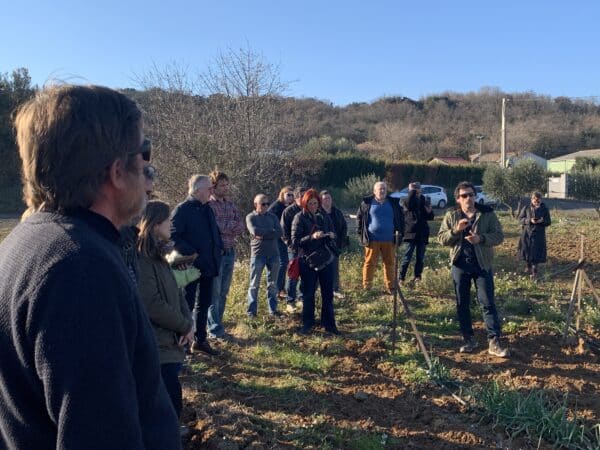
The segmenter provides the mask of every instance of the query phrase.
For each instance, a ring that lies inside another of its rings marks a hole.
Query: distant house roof
[[[592,149],[588,150],[583,150],[568,154],[557,157],[549,160],[551,162],[565,161],[570,160],[574,160],[580,157],[600,157],[600,149]]]
[[[449,157],[434,157],[429,159],[427,163],[434,164],[442,164],[455,166],[456,165],[466,165],[470,163],[464,159],[460,157],[457,157],[451,156]]]
[[[480,155],[479,153],[475,154],[469,155],[471,162],[488,163],[499,163],[501,156],[501,152],[493,152],[491,153],[485,153]],[[506,154],[506,158],[516,157],[516,152],[509,152]]]

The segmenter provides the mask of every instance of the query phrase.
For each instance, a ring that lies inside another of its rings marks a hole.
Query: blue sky
[[[220,50],[249,45],[271,63],[279,65],[282,80],[291,82],[288,94],[299,97],[314,97],[342,105],[357,101],[372,101],[384,95],[401,95],[416,98],[445,91],[468,92],[490,85],[508,92],[532,91],[553,96],[587,97],[599,95],[600,2],[518,1],[491,2],[479,1],[353,1],[198,1],[110,0],[97,2],[32,0],[28,2],[10,1],[2,7],[2,24],[0,31],[0,72],[8,72],[17,67],[28,67],[34,83],[41,84],[53,77],[116,87],[136,87],[133,76],[147,71],[153,63],[162,66],[174,61],[186,65],[193,71],[203,71]]]

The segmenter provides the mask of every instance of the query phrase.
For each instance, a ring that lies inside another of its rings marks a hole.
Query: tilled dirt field
[[[243,350],[237,343],[223,346],[225,353],[219,360],[210,361],[202,383],[219,387],[206,391],[192,388],[198,380],[194,374],[184,377],[186,405],[184,417],[193,430],[186,448],[297,448],[293,441],[299,429],[320,428],[323,436],[341,429],[356,430],[396,438],[387,448],[431,448],[446,449],[469,448],[535,448],[538,444],[521,439],[509,440],[501,430],[493,430],[489,424],[481,423],[477,413],[462,406],[445,390],[433,385],[417,387],[402,383],[398,371],[381,362],[388,343],[374,337],[363,344],[347,339],[343,352],[335,356],[335,362],[326,375],[329,382],[325,385],[318,383],[319,377],[315,377],[313,386],[279,392],[266,391],[263,395],[249,394],[239,390],[239,381],[258,374],[249,374],[224,361]],[[600,391],[600,361],[596,355],[576,345],[563,346],[558,335],[533,326],[507,338],[513,353],[511,359],[505,360],[489,356],[484,348],[471,355],[459,354],[453,349],[436,352],[441,362],[450,368],[454,378],[469,384],[501,379],[516,389],[542,388],[555,392],[560,397],[569,392],[570,404],[584,417],[592,422],[600,420],[600,399],[596,393]],[[483,330],[479,329],[480,341],[484,341]],[[327,344],[321,351],[327,355]],[[316,442],[312,448],[322,448]]]

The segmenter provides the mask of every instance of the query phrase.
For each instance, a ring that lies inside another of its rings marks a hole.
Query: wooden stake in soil
[[[398,313],[397,309],[397,301],[398,289],[394,289],[393,296],[393,309],[392,332],[392,355],[396,354],[395,353],[396,343],[397,337],[396,333],[397,325],[397,317]],[[398,281],[398,255],[399,237],[399,233],[397,230],[395,233],[395,241],[394,246],[395,250],[394,253],[395,257],[394,262],[394,280]]]
[[[430,357],[423,340],[421,335],[417,328],[415,320],[413,315],[411,311],[408,306],[408,304],[403,295],[398,280],[397,281],[397,286],[396,291],[397,291],[405,313],[408,319],[420,349],[430,370],[433,366]]]
[[[582,297],[582,290],[585,282],[590,287],[595,298],[600,306],[600,298],[594,288],[584,268],[585,264],[584,245],[585,235],[580,232],[580,258],[576,266],[576,272],[571,295],[567,312],[566,321],[563,333],[563,341],[567,338],[573,314],[573,310],[576,309],[575,328],[577,334],[580,330],[581,307]],[[575,309],[575,300],[577,297],[577,304]]]

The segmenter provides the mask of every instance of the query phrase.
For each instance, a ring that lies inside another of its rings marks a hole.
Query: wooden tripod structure
[[[575,331],[579,333],[580,327],[581,306],[582,296],[582,290],[585,284],[587,284],[600,307],[600,298],[586,272],[584,267],[586,262],[585,260],[584,251],[585,235],[580,232],[580,258],[576,266],[576,271],[565,324],[563,335],[563,340],[566,340],[568,335],[571,322],[573,317],[573,313],[575,312]]]

